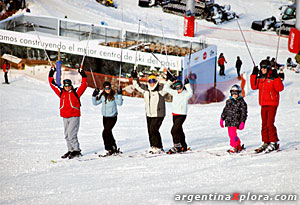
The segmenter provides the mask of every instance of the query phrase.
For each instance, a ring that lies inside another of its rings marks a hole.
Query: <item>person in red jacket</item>
[[[53,76],[55,72],[55,68],[51,68],[48,79],[50,86],[56,94],[60,99],[60,116],[63,117],[64,127],[64,131],[66,142],[67,142],[68,152],[61,156],[63,158],[67,158],[72,159],[72,158],[81,156],[81,152],[77,136],[79,128],[81,112],[80,111],[80,98],[82,94],[83,94],[87,87],[87,77],[83,69],[78,71],[82,77],[82,81],[80,87],[76,89],[73,88],[71,79],[63,79],[63,88],[59,87],[55,82]]]
[[[225,63],[227,63],[227,62],[223,54],[224,53],[220,53],[218,60],[218,64],[220,68],[219,76],[220,75],[221,76],[225,76]]]
[[[282,81],[278,74],[276,69],[271,69],[270,63],[266,60],[262,60],[260,63],[260,72],[257,66],[254,67],[250,80],[251,88],[254,90],[259,89],[259,103],[261,107],[261,112],[262,126],[261,130],[262,140],[263,141],[262,145],[255,150],[257,153],[265,151],[266,153],[279,149],[278,141],[279,141],[276,128],[274,124],[275,120],[276,113],[279,103],[279,98],[280,98],[279,94],[284,88]]]
[[[5,84],[9,84],[8,79],[8,72],[10,69],[10,65],[7,60],[5,60],[3,66],[2,66],[4,74]]]

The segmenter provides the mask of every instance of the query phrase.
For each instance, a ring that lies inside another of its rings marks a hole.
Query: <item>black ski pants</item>
[[[218,65],[220,66],[220,70],[219,75],[222,76],[220,75],[225,75],[225,65]]]
[[[163,148],[162,143],[161,136],[159,130],[161,126],[164,119],[164,117],[147,117],[147,123],[148,133],[149,137],[150,145],[151,146],[159,148]]]
[[[8,72],[4,72],[5,83],[8,84],[9,83],[8,80]]]
[[[113,136],[112,130],[115,125],[117,121],[117,116],[113,117],[107,117],[103,116],[103,123],[104,129],[102,133],[103,140],[104,142],[105,150],[112,150],[112,148],[114,145],[116,149],[117,148],[115,140]]]
[[[185,135],[183,131],[183,127],[182,126],[186,118],[186,115],[173,115],[173,125],[171,131],[171,132],[173,139],[173,143],[176,144],[181,143],[182,147],[187,148],[187,145],[185,139]]]
[[[236,67],[238,77],[240,77],[240,73],[241,67],[239,66]]]

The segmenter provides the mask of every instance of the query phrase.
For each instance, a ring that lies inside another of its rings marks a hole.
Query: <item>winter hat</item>
[[[64,87],[71,86],[72,86],[72,81],[69,79],[64,79],[63,82]]]
[[[157,81],[157,79],[155,75],[150,75],[148,79],[148,82],[151,83],[156,83]]]
[[[103,84],[103,88],[105,88],[107,86],[111,87],[111,83],[107,81],[106,80]]]
[[[267,72],[268,71],[271,69],[271,65],[269,61],[267,60],[262,60],[260,63],[260,68],[267,68]]]

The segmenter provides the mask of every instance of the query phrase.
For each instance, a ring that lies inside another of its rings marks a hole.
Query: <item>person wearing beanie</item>
[[[188,78],[185,79],[185,85],[183,85],[182,81],[177,80],[170,78],[168,78],[165,89],[173,98],[172,105],[173,125],[171,130],[171,134],[173,138],[173,142],[174,146],[166,153],[171,154],[182,152],[184,152],[188,150],[188,148],[187,144],[185,140],[185,135],[182,127],[185,120],[186,120],[188,108],[188,100],[192,97],[193,93]],[[171,87],[174,83],[174,87],[175,89],[174,91]]]
[[[143,84],[138,81],[137,71],[134,69],[131,75],[133,78],[133,87],[138,91],[143,94],[144,98],[146,114],[146,120],[147,124],[150,147],[147,153],[155,154],[164,152],[163,147],[161,136],[159,130],[161,126],[165,116],[165,101],[164,97],[166,93],[164,89],[164,85],[159,83],[155,75],[149,75],[147,84]]]
[[[56,69],[53,65],[50,71],[48,79],[50,86],[58,97],[60,98],[60,115],[63,119],[65,139],[67,143],[68,152],[61,156],[63,158],[67,158],[71,159],[75,157],[81,157],[81,152],[80,147],[77,135],[78,133],[80,122],[80,118],[81,114],[80,109],[81,104],[80,102],[80,98],[86,89],[87,87],[87,77],[84,70],[77,70],[82,77],[81,85],[75,90],[70,79],[63,79],[63,88],[59,87],[56,83],[53,77]]]
[[[261,107],[261,115],[262,125],[261,129],[262,143],[255,151],[258,153],[262,152],[266,152],[266,153],[280,149],[279,148],[277,130],[274,124],[275,120],[276,113],[279,103],[279,99],[280,97],[279,92],[283,91],[284,86],[280,77],[278,74],[276,69],[271,69],[270,63],[266,60],[262,60],[260,63],[260,71],[257,66],[254,67],[250,79],[251,88],[254,90],[259,90],[259,104]]]
[[[96,105],[102,104],[101,112],[103,116],[103,126],[104,128],[102,132],[102,136],[104,144],[105,150],[104,152],[99,155],[99,157],[104,157],[112,155],[121,153],[119,148],[117,148],[116,142],[114,137],[112,131],[117,121],[117,114],[118,116],[117,106],[122,106],[123,102],[122,95],[122,90],[121,85],[118,89],[116,93],[112,88],[111,83],[107,81],[106,80],[103,84],[103,90],[100,94],[100,91],[97,87],[94,91],[92,95],[92,101],[93,105],[98,106]]]

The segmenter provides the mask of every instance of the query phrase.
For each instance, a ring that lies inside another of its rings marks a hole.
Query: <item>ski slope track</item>
[[[300,133],[299,129],[300,103],[300,75],[285,69],[284,91],[280,93],[280,103],[275,121],[280,141],[280,152],[254,156],[247,153],[261,145],[260,130],[261,126],[260,109],[258,102],[258,91],[249,91],[245,99],[248,105],[248,117],[244,130],[238,132],[239,137],[247,149],[245,155],[232,155],[225,153],[229,146],[227,130],[219,127],[219,121],[225,102],[207,104],[189,105],[187,118],[184,124],[186,139],[193,152],[189,154],[177,154],[148,158],[141,156],[149,147],[144,104],[144,99],[124,97],[124,103],[118,110],[118,120],[113,132],[118,145],[124,154],[120,156],[105,157],[94,160],[63,160],[59,157],[67,151],[66,144],[63,133],[63,121],[59,114],[59,99],[50,88],[46,77],[38,79],[28,71],[11,70],[9,74],[10,85],[3,84],[3,71],[0,72],[0,168],[0,204],[30,205],[35,204],[113,204],[186,204],[186,201],[175,201],[175,194],[231,194],[236,193],[267,194],[271,196],[278,194],[294,194],[298,196],[298,201],[245,201],[245,204],[299,204],[300,190]],[[92,0],[28,0],[29,7],[34,14],[67,18],[96,24],[104,21],[110,26],[129,28],[138,31],[138,19],[141,19],[141,32],[162,34],[160,19],[166,36],[182,37],[183,27],[183,17],[163,13],[161,8],[139,8],[136,0],[116,0],[119,9],[105,7]],[[81,119],[78,137],[83,154],[82,159],[96,158],[95,152],[100,153],[104,148],[102,137],[102,119],[100,106],[92,106],[93,89],[88,88],[81,98]],[[253,65],[243,41],[228,40],[221,29],[208,29],[206,33],[200,32],[196,33],[196,38],[205,38],[207,43],[218,45],[218,53],[223,52],[228,63],[225,70],[227,78],[236,78],[235,64],[236,56],[240,56],[243,62],[242,71],[249,75],[252,71]],[[233,0],[219,0],[219,4],[230,4],[233,11],[243,14],[239,21],[241,27],[249,30],[253,20],[259,20],[274,15],[279,16],[278,6],[291,2],[282,0],[253,0],[249,1]],[[276,57],[276,46],[258,43],[261,35],[257,34],[248,43],[256,65],[267,56]],[[173,143],[170,131],[172,126],[171,104],[167,103],[167,113],[160,130],[165,150],[171,149]],[[284,64],[287,58],[295,56],[284,49],[288,39],[281,37],[278,55],[278,62]],[[204,21],[197,20],[198,25],[234,30],[238,29],[235,21],[217,25]],[[237,204],[237,201],[196,201],[195,204]],[[233,31],[228,37],[240,39],[242,34]],[[209,153],[222,153],[221,157]]]

